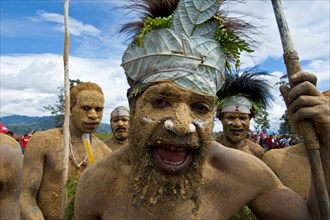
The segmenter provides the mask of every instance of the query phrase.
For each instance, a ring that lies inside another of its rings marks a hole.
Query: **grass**
[[[113,134],[101,133],[96,133],[95,136],[99,138],[99,139],[103,141],[111,137],[112,135]]]
[[[74,211],[74,198],[77,188],[77,186],[79,182],[79,176],[70,176],[67,181],[66,185],[67,189],[67,195],[69,199],[71,199],[66,208],[66,218],[67,220],[71,220],[73,219]]]

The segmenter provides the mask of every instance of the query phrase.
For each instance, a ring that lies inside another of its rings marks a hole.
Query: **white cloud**
[[[44,109],[43,106],[54,105],[57,100],[58,91],[57,87],[63,85],[64,74],[62,56],[45,54],[33,54],[21,56],[1,56],[1,63],[1,78],[1,116],[11,115],[15,114],[33,116],[50,115],[50,112]],[[69,75],[69,79],[79,79],[82,81],[89,81],[97,83],[102,89],[104,93],[106,102],[103,121],[109,123],[109,116],[112,109],[119,105],[129,106],[126,100],[126,92],[128,85],[126,82],[126,78],[120,65],[120,60],[102,59],[89,59],[70,56],[69,61],[69,66],[70,70]]]
[[[70,17],[69,20],[69,28],[70,34],[80,36],[80,35],[93,36],[97,36],[102,32],[94,26],[89,24],[85,24],[75,19]],[[42,11],[38,11],[37,14],[39,17],[39,19],[46,21],[55,23],[57,24],[54,28],[56,30],[64,32],[64,20],[63,15],[59,14]]]

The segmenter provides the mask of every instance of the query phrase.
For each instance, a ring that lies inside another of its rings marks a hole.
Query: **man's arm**
[[[31,138],[27,147],[24,155],[23,168],[23,184],[22,191],[20,197],[21,214],[21,218],[29,220],[30,219],[44,219],[43,215],[37,204],[36,198],[41,182],[43,175],[44,157],[45,137],[40,136],[43,134],[35,133]]]
[[[311,219],[306,204],[299,195],[295,193],[290,189],[282,185],[279,185],[268,191],[263,193],[251,202],[249,206],[258,219],[276,220],[281,219],[300,220]]]
[[[317,79],[315,75],[301,71],[295,74],[291,77],[292,83],[296,86],[291,89],[283,85],[280,89],[288,108],[289,117],[291,126],[296,133],[301,134],[299,123],[303,121],[308,120],[313,123],[320,146],[320,153],[323,170],[328,192],[330,191],[330,149],[330,113],[329,104],[326,98],[317,90],[316,86]],[[317,217],[315,212],[316,208],[314,194],[311,194],[308,200],[310,207],[310,212],[313,217]],[[314,184],[311,184],[311,192],[314,192]]]

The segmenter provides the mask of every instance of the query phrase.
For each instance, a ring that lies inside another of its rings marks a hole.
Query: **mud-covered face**
[[[103,115],[104,103],[104,96],[100,93],[95,91],[85,90],[78,93],[76,103],[71,110],[71,120],[73,124],[76,129],[83,133],[92,133],[96,132],[96,130],[101,120]]]
[[[111,118],[111,128],[115,138],[116,139],[120,141],[123,141],[127,139],[128,137],[129,121],[129,117],[127,116],[115,116]]]
[[[205,96],[190,92],[168,82],[163,82],[158,84],[151,86],[139,97],[135,104],[133,114],[131,115],[129,140],[132,153],[133,163],[133,172],[131,177],[133,194],[140,199],[148,201],[153,204],[160,200],[197,197],[195,194],[199,187],[202,180],[202,167],[210,150],[211,136],[213,125],[213,112],[215,101],[213,97]],[[165,191],[166,195],[162,196]]]
[[[224,134],[229,141],[236,142],[243,140],[247,135],[249,130],[250,124],[250,119],[249,115],[245,113],[229,112],[227,113],[223,113],[223,115],[221,119],[223,126]]]

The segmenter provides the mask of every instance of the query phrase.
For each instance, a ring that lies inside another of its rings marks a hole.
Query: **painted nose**
[[[195,132],[197,130],[196,129],[195,125],[191,123],[192,120],[190,115],[190,111],[187,105],[183,104],[179,104],[177,108],[176,107],[175,115],[173,120],[170,119],[166,120],[164,124],[165,128],[172,131],[178,135],[183,135]]]
[[[235,118],[233,121],[233,125],[236,126],[241,126],[242,124],[239,118]]]

